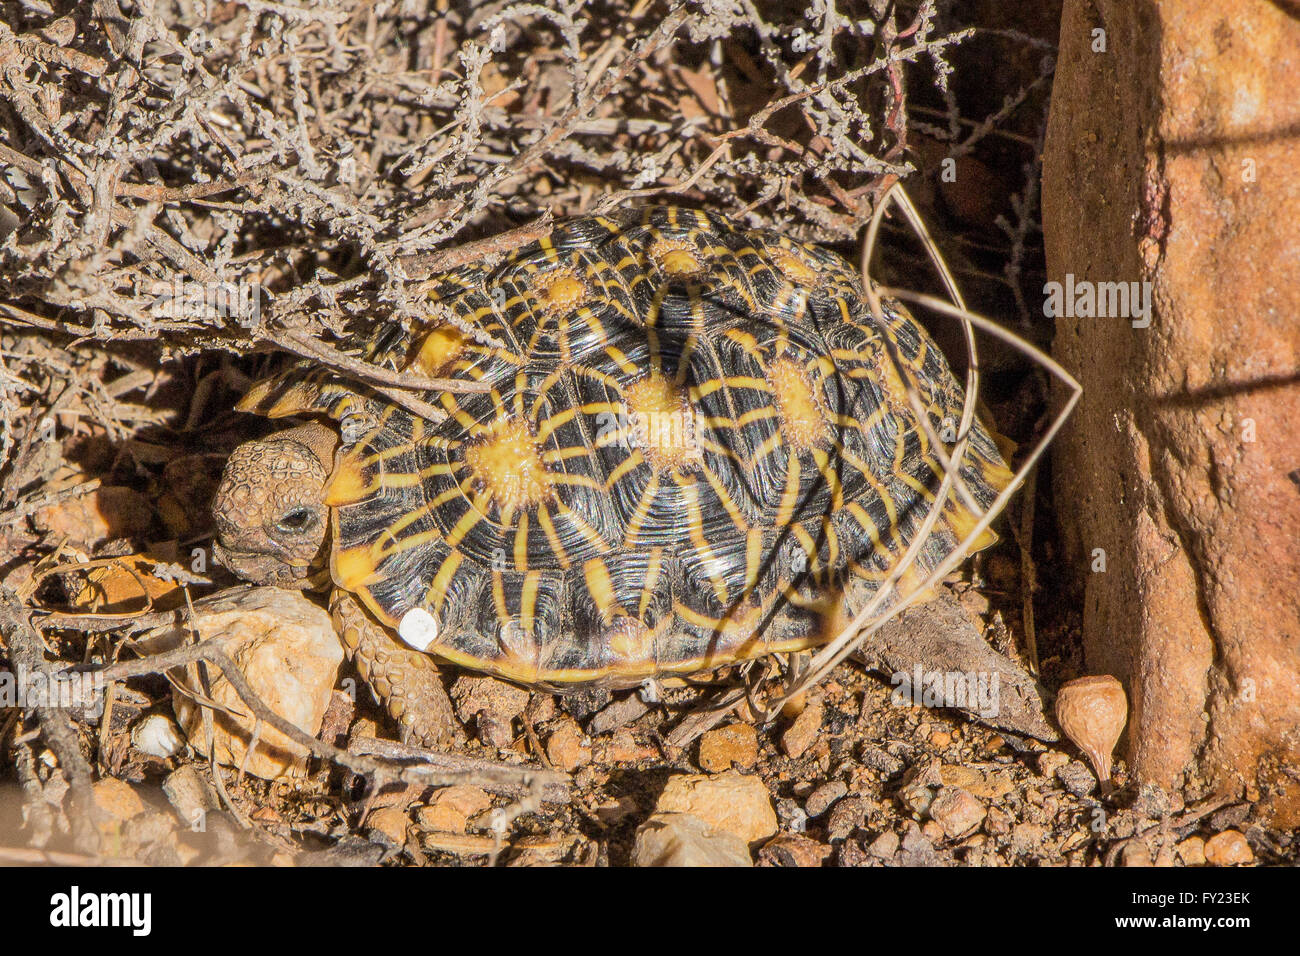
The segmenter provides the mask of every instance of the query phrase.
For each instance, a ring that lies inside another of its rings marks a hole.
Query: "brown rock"
[[[804,809],[808,817],[815,818],[820,816],[849,791],[846,783],[837,780],[828,782],[818,787],[810,793],[805,801]]]
[[[869,855],[882,860],[892,859],[898,851],[900,844],[900,837],[893,830],[886,830],[877,836],[866,850]]]
[[[930,803],[929,812],[931,819],[941,827],[944,835],[950,839],[955,839],[974,831],[983,821],[986,815],[985,807],[975,797],[965,790],[954,787],[942,787]]]
[[[547,758],[554,767],[565,772],[572,772],[590,763],[592,759],[591,743],[577,723],[570,717],[563,717],[557,721],[546,742]]]
[[[698,817],[714,828],[734,833],[749,845],[772,836],[778,828],[778,819],[766,786],[759,777],[731,772],[718,775],[677,775],[670,777],[656,805],[656,813],[687,813]]]
[[[457,679],[452,686],[450,693],[458,717],[463,724],[474,727],[480,739],[484,742],[499,748],[509,747],[514,740],[513,721],[524,712],[529,700],[529,692],[515,685],[489,677],[465,675]]]
[[[1139,780],[1171,786],[1187,771],[1227,791],[1250,785],[1273,795],[1263,809],[1279,827],[1300,825],[1300,786],[1282,770],[1300,761],[1300,659],[1294,644],[1300,629],[1300,493],[1294,477],[1300,440],[1300,283],[1291,280],[1300,251],[1300,153],[1294,148],[1300,101],[1294,94],[1300,29],[1292,4],[1244,0],[1227,16],[1219,0],[1159,0],[1135,5],[1117,0],[1066,0],[1044,161],[1042,205],[1049,281],[1150,283],[1151,314],[1145,319],[1057,316],[1055,355],[1083,384],[1083,399],[1053,452],[1061,466],[1054,472],[1067,554],[1073,555],[1084,587],[1084,643],[1088,668],[1115,674],[1130,692],[1129,764]],[[1098,24],[1106,25],[1106,53],[1092,49]]]
[[[698,761],[701,768],[710,772],[728,771],[733,766],[744,769],[752,767],[758,760],[758,744],[756,731],[752,725],[741,723],[735,723],[708,731],[700,738]]]
[[[109,486],[42,508],[32,516],[37,530],[68,539],[74,546],[87,550],[112,539],[133,537],[144,534],[149,530],[153,520],[153,513],[148,501],[142,494],[126,487]]]
[[[344,653],[328,613],[299,592],[266,586],[197,605],[194,619],[200,638],[219,640],[251,687],[271,709],[313,738],[320,729]],[[216,758],[222,764],[245,767],[246,773],[268,779],[305,773],[307,750],[267,724],[262,726],[256,749],[244,763],[254,723],[246,706],[218,668],[211,667],[208,696],[229,710],[212,714]],[[192,745],[203,755],[210,749],[200,705],[178,691],[172,699],[177,718]],[[171,632],[166,639],[179,638],[179,632]]]
[[[658,756],[658,751],[652,746],[638,742],[635,734],[630,728],[622,727],[615,731],[609,744],[608,753],[608,759],[617,762],[630,762],[635,763]]]
[[[799,834],[779,834],[763,846],[759,853],[758,866],[813,867],[821,867],[832,852],[830,847]]]
[[[1188,866],[1197,866],[1206,864],[1205,848],[1206,844],[1204,839],[1198,836],[1192,836],[1178,843],[1175,848],[1178,856]]]
[[[405,844],[409,820],[404,810],[394,807],[386,807],[373,811],[366,819],[366,826],[368,830],[379,835],[388,842],[399,847]]]
[[[437,790],[426,804],[417,811],[418,822],[427,829],[455,833],[465,833],[469,819],[491,807],[491,798],[487,793],[476,787],[465,785],[456,785]]]
[[[712,827],[702,819],[686,813],[656,813],[639,828],[636,834],[632,855],[633,865],[645,867],[747,867],[753,865],[748,846],[744,840],[732,832]]]
[[[820,701],[812,701],[802,710],[780,737],[781,748],[789,757],[798,758],[817,740],[824,713],[824,707]]]
[[[1204,857],[1207,862],[1216,866],[1223,866],[1252,863],[1254,859],[1253,851],[1243,835],[1237,830],[1229,829],[1218,833],[1207,840],[1204,847]]]
[[[93,796],[95,807],[101,814],[101,823],[110,827],[122,824],[146,809],[144,802],[135,790],[126,782],[114,777],[105,777],[93,785]]]

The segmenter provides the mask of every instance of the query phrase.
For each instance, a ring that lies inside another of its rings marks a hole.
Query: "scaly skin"
[[[428,748],[435,749],[451,744],[457,736],[458,727],[449,698],[432,658],[399,642],[391,633],[372,618],[350,593],[334,587],[330,600],[334,624],[348,654],[355,662],[362,676],[379,697],[401,729],[403,741]]]
[[[212,506],[219,539],[215,549],[216,560],[237,575],[256,584],[302,589],[328,586],[329,513],[322,500],[324,485],[332,469],[337,434],[321,425],[311,423],[238,446],[228,461]],[[433,749],[453,742],[458,729],[449,699],[432,658],[405,645],[370,616],[350,593],[332,586],[330,600],[333,622],[348,654],[401,729],[404,741]]]

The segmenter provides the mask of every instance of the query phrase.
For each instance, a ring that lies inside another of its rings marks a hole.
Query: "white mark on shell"
[[[405,613],[399,622],[398,633],[401,639],[410,646],[422,652],[426,651],[438,640],[439,626],[437,619],[426,609],[417,607]]]

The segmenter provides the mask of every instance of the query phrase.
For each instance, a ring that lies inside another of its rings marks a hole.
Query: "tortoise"
[[[482,392],[424,390],[420,408],[307,360],[253,386],[236,407],[273,418],[302,415],[311,422],[237,447],[226,466],[214,505],[219,561],[246,580],[292,587],[331,586],[332,615],[346,648],[409,740],[431,746],[446,741],[452,722],[434,658],[536,688],[620,687],[826,643],[863,606],[912,541],[935,499],[944,469],[908,400],[905,382],[914,386],[938,436],[961,418],[963,393],[937,345],[899,302],[886,300],[880,322],[867,306],[861,276],[834,252],[698,210],[656,206],[572,220],[494,266],[476,262],[430,280],[425,321],[378,323],[344,347],[378,367],[411,376],[481,383]],[[959,473],[983,511],[1012,478],[990,431],[977,420]],[[979,516],[949,496],[902,587],[930,572],[971,529]],[[901,375],[887,354],[886,339],[901,358]],[[974,549],[997,540],[986,530]]]

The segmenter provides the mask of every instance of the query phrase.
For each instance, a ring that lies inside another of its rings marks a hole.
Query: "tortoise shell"
[[[916,387],[938,435],[961,418],[962,392],[937,346],[899,303],[887,301],[883,324],[872,318],[858,273],[833,253],[699,211],[654,207],[570,222],[494,267],[465,267],[431,281],[429,319],[413,328],[387,322],[355,346],[368,361],[388,369],[489,384],[489,392],[421,394],[442,415],[420,417],[365,386],[306,363],[255,386],[239,406],[268,416],[325,415],[338,421],[342,441],[326,494],[333,520],[332,577],[392,629],[414,612],[437,635],[427,650],[441,658],[529,685],[634,684],[656,675],[708,670],[724,663],[825,643],[867,601],[910,543],[933,503],[944,470],[909,404],[903,378]],[[989,433],[977,423],[960,474],[984,509],[1011,478]],[[923,576],[952,551],[976,518],[950,499],[908,575]],[[906,366],[901,378],[885,351],[888,337]]]

